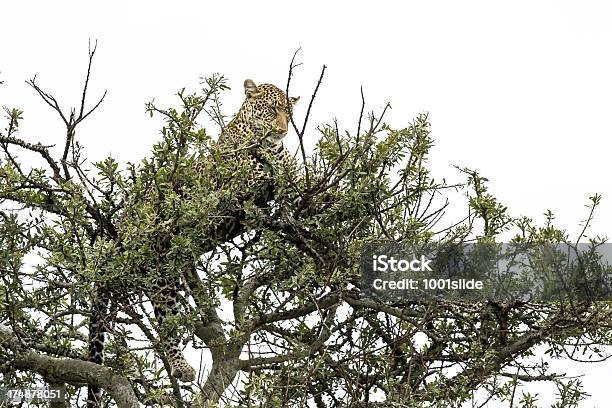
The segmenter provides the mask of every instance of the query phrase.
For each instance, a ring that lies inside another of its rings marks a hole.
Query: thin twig
[[[107,95],[107,91],[104,91],[103,95],[93,107],[85,112],[85,100],[90,78],[93,59],[97,48],[97,41],[92,49],[90,43],[88,53],[89,55],[86,79],[83,87],[78,117],[75,108],[70,109],[70,115],[68,119],[60,107],[58,102],[52,94],[47,92],[40,88],[36,82],[36,75],[31,79],[25,82],[36,91],[46,104],[50,106],[60,116],[66,127],[66,138],[63,153],[60,162],[64,172],[64,177],[67,181],[71,177],[68,167],[67,160],[70,148],[73,144],[76,128],[76,126],[94,112],[101,104]]]
[[[365,106],[365,100],[363,90],[363,86],[360,87],[361,101],[361,107],[359,117],[357,130],[356,135],[356,141],[355,145],[358,146],[359,144],[360,133],[361,129],[361,125],[363,117],[363,114]]]

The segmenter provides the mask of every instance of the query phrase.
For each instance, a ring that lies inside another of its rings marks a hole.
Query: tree
[[[366,115],[364,99],[355,132],[341,131],[336,122],[319,127],[316,150],[309,155],[304,147],[309,113],[324,75],[324,67],[300,127],[292,122],[300,143],[299,166],[271,168],[271,182],[250,184],[251,170],[247,161],[214,162],[215,143],[198,120],[206,113],[222,125],[221,94],[228,89],[222,76],[207,78],[200,93],[179,92],[180,108],[163,109],[150,102],[146,111],[164,118],[162,138],[140,165],[121,165],[111,157],[89,164],[77,139],[77,126],[101,105],[104,96],[89,109],[85,104],[94,48],[91,52],[80,106],[65,113],[52,94],[42,89],[34,78],[26,82],[62,119],[67,130],[59,159],[50,146],[28,143],[17,136],[23,112],[6,108],[6,127],[0,135],[0,219],[0,271],[0,375],[4,386],[65,385],[73,405],[83,400],[82,388],[89,383],[105,389],[108,406],[131,407],[141,404],[184,407],[192,405],[358,407],[453,407],[471,399],[473,389],[483,390],[485,397],[536,407],[535,397],[517,392],[519,383],[548,380],[559,388],[558,407],[575,407],[584,394],[578,381],[548,371],[546,362],[533,365],[525,361],[542,344],[550,356],[563,357],[569,344],[601,358],[611,339],[611,308],[606,302],[553,303],[489,302],[474,304],[438,301],[384,303],[363,295],[359,257],[363,244],[379,240],[408,243],[494,240],[508,231],[525,242],[565,242],[568,234],[554,227],[551,214],[540,228],[530,219],[510,217],[506,207],[487,191],[487,180],[474,171],[463,168],[467,183],[451,185],[433,180],[426,166],[432,144],[429,119],[424,113],[403,129],[394,129],[383,122],[388,106],[379,114]],[[184,313],[172,320],[172,330],[212,357],[212,364],[194,384],[181,384],[171,377],[158,339],[169,333],[156,325],[150,306],[141,289],[160,276],[181,283]],[[102,286],[111,300],[105,325],[109,333],[104,366],[87,361],[88,322]],[[446,193],[456,190],[465,192],[469,214],[446,227],[438,227],[446,209],[453,204]],[[24,257],[38,254],[36,267],[27,268]],[[287,90],[296,65],[291,61]],[[595,211],[600,197],[593,196],[591,210]]]

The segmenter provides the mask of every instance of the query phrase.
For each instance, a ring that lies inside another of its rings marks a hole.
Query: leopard
[[[265,139],[273,149],[280,149],[283,139],[287,134],[290,120],[292,116],[293,106],[299,101],[299,97],[287,97],[284,91],[274,85],[265,83],[257,86],[252,79],[246,79],[244,83],[245,100],[238,112],[223,130],[219,138],[219,144],[234,143],[245,140],[248,136],[257,135],[265,135]]]
[[[290,168],[295,166],[292,156],[288,154],[282,142],[287,133],[293,111],[293,106],[299,101],[299,97],[287,97],[284,91],[271,84],[264,84],[256,85],[252,79],[246,79],[244,83],[245,100],[238,112],[221,133],[217,144],[222,160],[249,161],[249,167],[254,174],[246,180],[252,183],[244,187],[251,186],[255,184],[261,185],[261,181],[267,178],[270,173],[271,156],[278,168]]]
[[[221,153],[221,160],[247,160],[252,164],[253,174],[243,188],[251,190],[258,187],[267,176],[270,156],[286,164],[282,168],[294,165],[293,159],[282,143],[287,134],[293,113],[293,106],[299,101],[299,97],[290,97],[282,90],[273,84],[265,83],[257,85],[252,79],[246,79],[243,84],[245,98],[238,111],[231,120],[222,130],[216,144]],[[187,361],[180,346],[180,337],[169,322],[181,312],[179,294],[182,285],[166,277],[158,277],[149,288],[144,290],[152,303],[155,317],[163,335],[159,339],[161,352],[165,355],[170,366],[170,375],[180,381],[189,382],[196,380],[197,372]],[[103,364],[105,335],[110,318],[107,316],[110,302],[108,295],[94,297],[89,329],[89,360],[98,364]],[[216,229],[212,241],[222,242],[233,238],[243,232],[235,213],[230,221]],[[101,389],[90,385],[88,396],[88,408],[98,407],[101,400]],[[210,166],[200,166],[196,162],[196,171],[210,170]],[[263,200],[268,201],[270,196],[264,193]]]

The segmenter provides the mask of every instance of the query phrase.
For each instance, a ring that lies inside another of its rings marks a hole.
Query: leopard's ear
[[[296,104],[297,104],[298,100],[299,102],[300,97],[298,96],[296,97],[289,97],[289,101],[292,106]]]
[[[250,79],[246,79],[244,82],[244,86],[245,94],[247,98],[253,98],[259,96],[260,93],[254,81]]]

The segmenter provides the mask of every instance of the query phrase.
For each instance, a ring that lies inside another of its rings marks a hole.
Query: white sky
[[[407,124],[418,112],[429,111],[436,143],[430,163],[435,175],[456,181],[461,180],[451,163],[478,169],[491,180],[491,190],[516,215],[527,215],[542,221],[542,212],[550,207],[560,225],[576,236],[589,196],[598,191],[604,198],[590,234],[611,235],[612,215],[612,187],[609,181],[612,92],[612,8],[605,1],[554,1],[486,1],[332,2],[210,2],[107,1],[96,6],[83,2],[3,2],[0,8],[0,81],[0,105],[21,107],[26,113],[21,135],[25,140],[61,144],[61,123],[23,82],[37,72],[39,84],[55,95],[64,107],[78,105],[86,62],[88,38],[100,41],[89,96],[91,101],[106,88],[110,93],[98,112],[85,123],[78,136],[93,160],[111,154],[123,161],[139,161],[159,137],[160,122],[146,117],[143,104],[154,97],[162,106],[177,105],[172,95],[183,86],[197,88],[200,76],[220,72],[228,77],[232,88],[224,102],[228,113],[233,113],[241,101],[243,79],[275,83],[284,88],[290,56],[301,45],[300,62],[292,87],[293,93],[303,98],[295,113],[301,119],[322,64],[329,66],[311,120],[312,127],[335,117],[346,129],[354,131],[360,103],[359,86],[363,85],[369,109],[380,109],[387,100],[393,105],[387,121],[396,126]],[[562,371],[587,372],[584,381],[593,398],[582,407],[604,406],[612,364],[592,366],[560,365]]]

